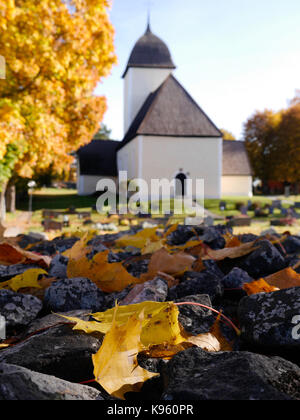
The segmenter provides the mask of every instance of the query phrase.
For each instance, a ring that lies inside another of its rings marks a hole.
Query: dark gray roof
[[[121,148],[135,137],[139,135],[182,137],[222,137],[222,133],[219,130],[204,112],[181,85],[171,74],[162,85],[154,92],[150,94],[130,127],[119,147]]]
[[[138,40],[133,49],[131,54],[125,71],[123,77],[126,75],[128,68],[133,67],[165,68],[172,69],[176,68],[174,64],[169,50],[166,44],[159,38],[152,33],[148,24],[146,33]]]
[[[245,144],[243,141],[237,141],[223,140],[223,175],[230,176],[230,175],[234,176],[238,175],[251,176],[252,174],[252,170],[249,159]]]
[[[93,140],[92,142],[78,150],[77,153],[79,164],[80,171],[80,175],[107,176],[117,176],[118,173],[117,168],[116,152],[118,145],[119,147],[120,142],[111,140]]]

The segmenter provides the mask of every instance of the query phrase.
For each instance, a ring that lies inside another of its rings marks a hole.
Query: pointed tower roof
[[[147,68],[160,68],[175,69],[176,67],[173,62],[169,49],[165,43],[162,40],[152,33],[150,25],[150,20],[148,17],[148,22],[146,31],[144,35],[138,40],[133,49],[128,61],[126,69],[123,75],[123,79],[127,72],[130,67]]]
[[[189,137],[222,137],[222,133],[193,99],[176,79],[171,74],[162,85],[154,92],[150,94],[131,125],[119,147],[119,149],[139,135],[150,136]]]

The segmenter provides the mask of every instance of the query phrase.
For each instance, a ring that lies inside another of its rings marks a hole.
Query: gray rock
[[[135,304],[147,301],[164,302],[166,299],[168,292],[168,286],[166,281],[158,277],[154,279],[145,283],[136,285],[132,289],[129,293],[121,303],[121,305]]]
[[[250,277],[248,273],[245,271],[237,267],[236,267],[229,271],[231,272],[224,277],[223,276],[222,282],[225,289],[235,289],[242,288],[245,283],[251,283],[254,279]]]
[[[196,305],[178,305],[179,312],[179,316],[178,318],[180,323],[184,328],[187,332],[196,335],[208,332],[216,319],[211,310],[206,309]],[[178,303],[183,302],[193,302],[201,304],[212,308],[211,298],[207,295],[193,295],[191,296],[187,296],[181,299],[178,299],[174,302]]]
[[[44,232],[30,232],[29,231],[28,236],[39,241],[47,241],[49,240],[48,235]]]
[[[25,368],[8,364],[0,364],[0,401],[23,401],[64,400],[103,400],[103,398],[99,392],[93,388],[68,382],[57,378],[53,376],[46,375],[31,371]]]
[[[23,327],[28,325],[32,321],[36,318],[42,309],[42,303],[39,299],[34,296],[16,293],[8,290],[2,289],[4,290],[0,290],[0,315],[4,317],[6,321],[6,325],[7,329]]]
[[[288,254],[295,254],[300,252],[300,237],[291,235],[292,236],[288,236],[282,243],[282,244],[284,248]]]
[[[237,264],[237,266],[245,271],[252,277],[256,279],[267,276],[281,270],[285,268],[285,262],[284,258],[281,254],[271,242],[267,240],[263,240],[257,244],[258,248],[250,254]]]
[[[167,385],[161,400],[179,401],[204,400],[291,400],[300,399],[300,370],[297,366],[278,357],[271,358],[253,353],[243,352],[231,352],[209,353],[199,348],[192,348],[176,355],[163,369],[163,376]]]
[[[296,339],[294,337],[293,331],[295,327],[293,320],[295,317],[300,315],[300,286],[271,293],[262,293],[253,295],[243,298],[240,302],[238,310],[238,315],[242,331],[242,339],[251,344],[255,345],[280,349],[294,349],[300,351],[300,338]]]
[[[92,355],[98,351],[101,345],[101,340],[90,335],[77,331],[73,331],[71,326],[67,325],[59,325],[39,334],[32,336],[26,340],[14,346],[0,352],[0,363],[6,363],[24,367],[33,371],[50,375],[72,382],[79,383],[93,378],[93,370]]]
[[[100,312],[106,309],[105,304],[105,295],[93,282],[86,278],[75,278],[71,279],[66,279],[53,283],[46,291],[44,301],[45,307],[55,312],[66,312],[74,310],[86,309],[90,309],[94,312]]]
[[[68,258],[63,256],[63,255],[58,254],[52,259],[49,272],[49,276],[54,277],[61,279],[64,279],[68,277],[67,274],[67,270]]]
[[[28,327],[25,330],[22,335],[23,337],[27,337],[37,331],[41,331],[58,325],[62,323],[68,323],[68,320],[61,317],[57,314],[50,314],[46,316],[38,319],[37,319],[30,323]],[[92,310],[76,310],[71,312],[62,313],[60,314],[69,317],[75,317],[87,321],[89,320]]]
[[[197,272],[187,272],[184,274],[182,282],[178,285],[173,287],[169,290],[169,294],[168,299],[173,300],[179,299],[183,297],[198,294],[207,294],[212,301],[217,298],[220,298],[223,294],[223,287],[221,283],[221,280],[209,272],[204,271],[199,273]]]

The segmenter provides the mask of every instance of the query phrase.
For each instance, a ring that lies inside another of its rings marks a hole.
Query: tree
[[[221,129],[220,131],[221,131],[223,135],[223,139],[226,140],[236,140],[236,137],[230,132],[225,129]]]
[[[111,138],[111,134],[112,130],[108,128],[105,124],[102,124],[100,129],[96,135],[95,135],[94,139],[97,140],[110,140]]]
[[[280,180],[291,183],[300,183],[300,100],[297,104],[296,100],[294,105],[290,106],[287,110],[282,113],[281,121],[278,127],[278,154],[282,157],[279,161],[276,170],[276,175]]]
[[[255,176],[262,180],[264,186],[268,180],[274,180],[277,171],[279,160],[283,158],[278,152],[278,129],[282,116],[282,112],[276,113],[270,110],[266,110],[262,112],[257,111],[248,119],[244,125],[244,139],[254,173]]]
[[[114,31],[108,17],[109,0],[0,0],[0,54],[6,59],[6,80],[0,80],[0,186],[2,202],[8,181],[16,174],[22,177],[32,177],[36,171],[44,171],[52,165],[57,173],[64,171],[72,160],[71,152],[89,142],[98,129],[106,108],[106,98],[94,96],[94,91],[97,84],[102,78],[108,75],[112,66],[116,61],[113,42]]]

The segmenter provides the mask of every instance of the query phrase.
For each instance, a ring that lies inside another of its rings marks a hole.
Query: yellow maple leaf
[[[94,373],[96,381],[109,393],[116,398],[125,399],[124,394],[128,392],[138,392],[145,381],[160,374],[150,372],[140,367],[137,361],[137,355],[143,348],[140,338],[142,329],[144,316],[143,312],[136,313],[130,316],[126,324],[120,326],[116,321],[119,307],[115,307],[114,313],[110,330],[106,334],[102,345],[98,353],[92,356],[94,367]]]
[[[132,276],[124,267],[122,263],[109,263],[108,258],[109,250],[96,254],[90,261],[84,256],[78,259],[71,258],[68,263],[67,272],[69,278],[82,277],[88,278],[92,281],[103,291],[109,293],[117,291],[121,291],[128,286],[132,284],[137,284],[143,281]]]
[[[29,269],[23,273],[14,277],[6,282],[0,283],[0,289],[6,289],[8,288],[15,292],[23,288],[27,288],[29,287],[41,289],[43,287],[39,284],[38,280],[39,276],[44,274],[47,275],[47,271],[40,269]]]
[[[92,238],[94,236],[93,232],[86,232],[81,239],[74,244],[73,247],[65,251],[62,255],[69,258],[74,259],[78,259],[86,255],[91,251],[92,247],[89,247],[87,244]]]
[[[159,241],[161,238],[156,234],[157,230],[157,226],[152,228],[147,228],[141,231],[134,235],[127,235],[120,238],[116,240],[116,246],[121,248],[123,247],[132,246],[138,248],[142,248],[146,246],[148,239],[152,242]]]

